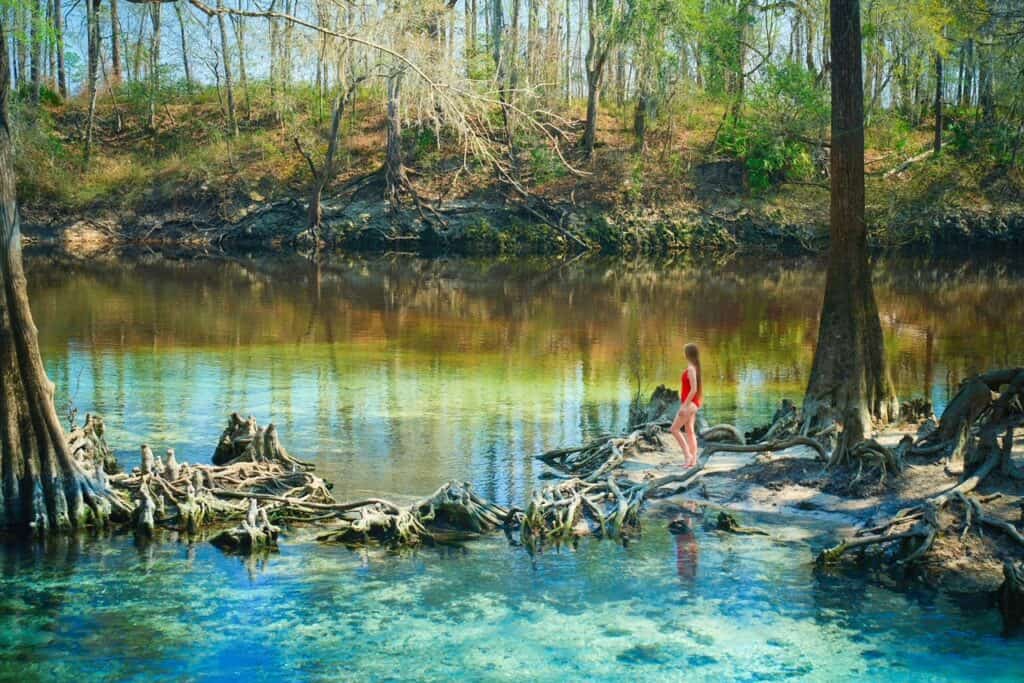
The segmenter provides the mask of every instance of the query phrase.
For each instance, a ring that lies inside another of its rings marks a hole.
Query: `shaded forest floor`
[[[113,241],[203,243],[219,224],[245,224],[232,235],[241,242],[286,243],[301,231],[310,172],[295,146],[296,137],[317,156],[321,155],[330,113],[294,112],[284,124],[257,108],[242,120],[239,138],[226,136],[221,106],[207,94],[188,104],[167,104],[158,113],[156,129],[150,132],[144,106],[104,102],[99,109],[92,162],[84,167],[86,110],[80,101],[50,106],[34,121],[23,121],[19,129],[19,191],[29,238],[101,244]],[[752,190],[743,161],[724,157],[713,144],[724,112],[721,104],[705,101],[652,127],[643,150],[636,149],[629,108],[611,104],[602,114],[594,160],[583,161],[573,136],[562,141],[566,156],[582,172],[572,173],[541,140],[521,140],[518,160],[524,185],[545,204],[559,206],[569,230],[605,252],[683,251],[694,247],[725,251],[749,244],[812,252],[827,239],[828,182],[819,159],[817,177]],[[379,103],[362,101],[345,121],[339,174],[324,193],[328,230],[338,245],[355,248],[476,253],[532,253],[569,250],[565,233],[511,206],[490,171],[472,163],[465,169],[459,150],[439,142],[433,130],[407,125],[404,154],[413,182],[427,203],[452,213],[443,228],[425,225],[411,208],[397,217],[383,200],[383,188],[369,181],[351,193],[352,182],[380,168],[384,159],[384,113]],[[873,238],[879,246],[976,243],[983,244],[1024,243],[1024,173],[980,156],[949,151],[937,158],[925,157],[898,173],[889,172],[928,148],[933,134],[926,122],[918,129],[893,137],[882,124],[868,130],[868,209]],[[579,101],[566,112],[576,132],[584,109]]]

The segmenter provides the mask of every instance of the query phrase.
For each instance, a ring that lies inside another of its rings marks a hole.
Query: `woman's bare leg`
[[[685,436],[688,446],[687,452],[689,457],[689,465],[696,465],[698,460],[698,447],[695,428],[695,421],[697,410],[692,410],[686,418],[685,431]]]
[[[692,457],[690,451],[689,446],[681,432],[681,430],[685,423],[685,416],[681,410],[677,414],[670,428],[670,432],[680,447],[685,457],[685,462],[689,463]]]

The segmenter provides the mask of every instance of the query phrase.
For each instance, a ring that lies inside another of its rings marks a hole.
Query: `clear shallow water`
[[[578,551],[542,555],[534,565],[526,554],[493,537],[462,549],[428,549],[406,554],[362,553],[295,542],[284,543],[281,554],[257,564],[223,556],[208,544],[191,547],[169,543],[137,551],[128,542],[99,541],[37,553],[7,551],[1,579],[0,678],[60,680],[240,679],[245,680],[681,680],[843,680],[1020,680],[1024,642],[1001,640],[994,611],[967,611],[934,596],[895,593],[855,579],[816,577],[810,569],[811,552],[801,541],[782,544],[767,539],[724,537],[702,531],[678,544],[660,522],[652,522],[641,541],[626,549],[611,543],[582,543]]]
[[[783,396],[799,397],[810,366],[823,273],[814,261],[744,262],[704,267],[586,263],[371,260],[313,266],[301,260],[177,262],[154,258],[69,265],[38,256],[28,259],[30,290],[48,372],[57,385],[59,407],[102,413],[123,462],[133,463],[139,443],[175,447],[183,460],[208,459],[227,413],[234,409],[276,422],[292,452],[314,460],[342,498],[365,492],[396,496],[424,496],[447,478],[467,479],[500,502],[522,501],[538,479],[535,452],[623,426],[637,373],[645,390],[678,379],[681,343],[695,338],[704,348],[710,418],[749,426],[764,421]],[[809,568],[818,530],[778,528],[791,543],[705,534],[679,546],[658,521],[629,549],[595,541],[536,562],[498,537],[457,550],[359,554],[292,539],[267,562],[250,567],[205,545],[163,544],[139,551],[123,538],[36,550],[1,549],[0,679],[270,678],[282,670],[286,679],[662,679],[862,678],[900,680],[1021,679],[1024,641],[1001,641],[995,611],[963,610],[944,599],[894,592],[854,577],[815,577]],[[983,263],[883,262],[877,278],[893,377],[902,396],[928,394],[941,407],[958,381],[972,370],[1024,361],[1024,272],[990,259]]]

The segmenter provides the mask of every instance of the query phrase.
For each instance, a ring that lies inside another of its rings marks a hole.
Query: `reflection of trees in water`
[[[474,425],[454,424],[453,406],[502,405],[492,429],[504,429],[530,447],[542,428],[550,439],[615,427],[625,421],[632,368],[642,367],[645,385],[675,384],[682,364],[681,344],[691,338],[704,345],[712,406],[722,416],[761,411],[768,395],[802,393],[810,363],[823,282],[822,264],[811,260],[742,260],[710,266],[582,259],[567,263],[539,260],[491,261],[398,258],[334,259],[315,264],[297,257],[179,261],[154,257],[64,262],[29,256],[33,299],[46,357],[62,391],[69,391],[84,361],[90,367],[76,402],[88,409],[90,391],[130,414],[142,410],[165,426],[215,400],[235,407],[266,400],[284,417],[283,429],[308,428],[314,441],[368,438],[384,452],[449,451],[455,446],[480,454],[488,447]],[[1024,343],[1012,337],[1023,321],[1024,271],[1006,264],[883,260],[876,269],[878,302],[889,334],[888,351],[895,381],[902,395],[921,393],[930,377],[938,388],[973,368],[1021,360]],[[557,404],[573,424],[548,415],[540,426],[543,405]],[[315,426],[286,422],[312,404]],[[552,436],[552,421],[567,432]],[[442,463],[433,463],[438,473],[451,474]]]
[[[879,300],[884,322],[890,331],[889,357],[894,378],[900,388],[912,388],[915,393],[931,389],[935,380],[949,388],[971,373],[991,367],[1024,363],[1024,341],[1014,332],[1024,327],[1024,269],[1012,260],[951,261],[939,260],[885,260],[877,270]]]

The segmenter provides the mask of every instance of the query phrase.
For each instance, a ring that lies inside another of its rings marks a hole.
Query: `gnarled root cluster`
[[[247,515],[239,527],[224,530],[210,539],[211,544],[227,552],[249,555],[254,553],[271,551],[277,549],[277,540],[280,529],[270,523],[266,507],[259,508],[256,499],[250,499]]]
[[[290,455],[280,442],[275,425],[270,424],[263,430],[252,416],[244,420],[236,413],[231,413],[228,424],[221,436],[212,459],[214,465],[225,466],[241,462],[251,462],[255,463],[270,462],[278,464],[295,471],[307,471],[315,469],[313,465],[299,460]]]
[[[660,425],[652,423],[636,429],[624,437],[603,436],[581,446],[557,449],[536,456],[550,466],[570,475],[592,482],[602,478],[619,466],[628,457],[641,452],[658,450],[662,447],[658,435],[663,430]]]
[[[559,546],[573,543],[582,536],[594,535],[600,538],[613,538],[625,542],[640,530],[640,514],[644,501],[669,484],[678,484],[677,491],[691,486],[701,478],[704,470],[692,470],[685,473],[666,476],[640,483],[617,479],[612,474],[603,479],[586,479],[574,478],[536,490],[525,510],[513,510],[506,526],[506,532],[510,539],[521,544],[533,553],[549,545]]]
[[[580,446],[555,449],[536,456],[550,467],[569,477],[576,477],[592,483],[603,479],[628,459],[646,452],[661,450],[663,446],[660,436],[671,426],[672,418],[679,406],[678,394],[660,385],[653,393],[645,409],[633,409],[632,416],[646,420],[633,426],[626,436],[604,435]],[[733,425],[721,424],[705,429],[697,436],[708,454],[709,449],[731,450],[736,446],[745,447],[745,441],[741,432]]]
[[[209,465],[178,462],[173,449],[167,449],[164,459],[155,455],[148,445],[141,446],[141,464],[131,472],[110,475],[103,481],[124,500],[130,501],[132,525],[137,534],[149,538],[161,527],[193,535],[207,525],[247,519],[253,503],[260,501],[259,517],[278,522],[314,521],[325,513],[322,507],[336,504],[326,482],[308,471],[312,467],[291,457],[280,445],[273,424],[263,430],[251,419],[242,422],[236,414],[232,416],[217,451],[222,455],[230,449],[234,456],[220,458],[222,465]]]
[[[398,546],[440,542],[469,534],[481,534],[492,531],[506,524],[509,517],[509,510],[482,498],[475,493],[469,483],[452,481],[442,486],[431,496],[408,507],[402,507],[385,500],[373,499],[337,505],[335,519],[337,527],[318,537],[320,541],[357,546],[376,544],[394,547]]]
[[[716,530],[738,535],[761,535],[768,536],[768,532],[756,527],[748,527],[741,524],[733,513],[725,511],[720,511],[716,519],[715,528]]]
[[[818,564],[834,563],[851,550],[879,546],[893,549],[891,560],[898,565],[910,564],[923,558],[942,535],[958,535],[962,541],[969,533],[983,534],[984,528],[995,530],[1024,548],[1024,536],[1014,524],[987,511],[984,505],[1002,496],[998,493],[985,497],[970,495],[991,475],[999,474],[1010,479],[1023,478],[1011,459],[1015,428],[1024,423],[1024,410],[1020,401],[1024,395],[1024,371],[1015,369],[989,372],[966,381],[948,406],[938,424],[925,429],[915,444],[905,440],[898,449],[903,457],[929,457],[963,461],[963,477],[957,484],[913,507],[901,511],[883,523],[861,530],[835,547],[824,550],[818,557]]]
[[[67,436],[68,447],[71,455],[80,470],[83,481],[100,496],[110,509],[106,511],[111,519],[122,521],[129,518],[133,509],[124,499],[111,489],[109,475],[117,473],[119,469],[117,461],[112,449],[107,444],[104,435],[105,427],[102,418],[95,415],[87,414],[83,425],[74,427]]]

